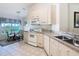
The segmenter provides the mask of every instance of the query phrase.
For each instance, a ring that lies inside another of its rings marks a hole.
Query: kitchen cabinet
[[[23,35],[24,36],[24,40],[23,40],[26,44],[28,41],[28,32],[26,30]]]
[[[79,56],[79,52],[76,51],[72,49],[68,49],[68,56]]]
[[[30,7],[28,15],[28,20],[29,18],[30,22],[38,22],[40,24],[52,24],[51,21],[51,4],[47,3],[46,4],[42,3],[44,4],[40,3],[42,4],[35,4],[31,6],[33,7]]]
[[[60,45],[61,49],[60,47],[61,53],[59,54],[66,56],[64,55],[69,56],[78,56],[79,54],[79,52],[78,52],[71,48],[65,45],[61,44]]]
[[[50,38],[50,54],[48,55],[55,56],[78,56],[79,54],[79,52],[78,52],[67,46],[59,42],[54,39]]]
[[[60,56],[68,56],[68,51],[69,53],[68,49],[69,48],[62,44],[59,44],[60,54]]]
[[[59,42],[54,39],[50,38],[50,55],[53,56],[59,56],[60,54],[60,48],[59,50],[60,46],[59,48]]]
[[[37,33],[37,46],[43,48],[44,46],[44,39],[43,34]]]
[[[44,35],[44,48],[47,54],[49,55],[49,37],[46,35]]]

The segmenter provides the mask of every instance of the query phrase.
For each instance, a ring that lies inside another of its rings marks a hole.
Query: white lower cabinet
[[[79,52],[76,51],[68,47],[66,48],[68,49],[67,52],[68,56],[79,56]]]
[[[25,40],[23,40],[26,44],[28,41],[28,32],[24,32],[23,34],[24,38],[23,39]]]
[[[44,48],[47,54],[49,55],[49,37],[46,35],[44,35]]]
[[[66,56],[79,56],[79,52],[78,52],[75,50],[65,45],[61,44],[60,43],[60,47],[61,53],[59,54]]]
[[[24,32],[24,42],[27,42],[33,45],[38,46],[44,48],[44,49],[48,55],[53,56],[79,56],[79,52],[78,52],[75,50],[61,43],[53,38],[51,38],[47,35],[36,33],[32,33]]]
[[[54,39],[50,39],[50,55],[53,56],[79,56],[79,52],[78,52],[67,46],[59,42]]]
[[[56,56],[60,55],[59,44],[59,42],[55,41],[55,40],[50,38],[50,55],[52,56]]]
[[[37,46],[43,48],[44,46],[44,39],[43,34],[37,33]]]

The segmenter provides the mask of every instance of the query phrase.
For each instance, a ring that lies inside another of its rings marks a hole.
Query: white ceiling
[[[31,5],[30,3],[0,3],[0,17],[15,18],[19,18],[24,17],[27,15],[28,9]],[[18,10],[20,13],[17,13]]]

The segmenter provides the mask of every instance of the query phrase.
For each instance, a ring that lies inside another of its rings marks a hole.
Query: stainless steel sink
[[[79,40],[77,39],[75,39],[74,38],[73,43],[75,46],[79,47]]]
[[[66,42],[75,46],[78,46],[79,48],[79,40],[74,39],[66,37],[67,36],[54,36],[57,38]]]
[[[69,40],[72,39],[65,36],[54,36],[57,38],[63,40]]]
[[[73,45],[74,45],[73,40],[72,38],[69,38],[65,36],[54,36],[57,38],[64,41]]]

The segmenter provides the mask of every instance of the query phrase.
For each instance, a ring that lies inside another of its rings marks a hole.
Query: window
[[[17,19],[13,19],[3,18],[1,16],[0,21],[0,26],[3,30],[4,29],[5,34],[7,32],[10,34],[15,32],[16,33],[20,32],[21,28],[21,21]]]

